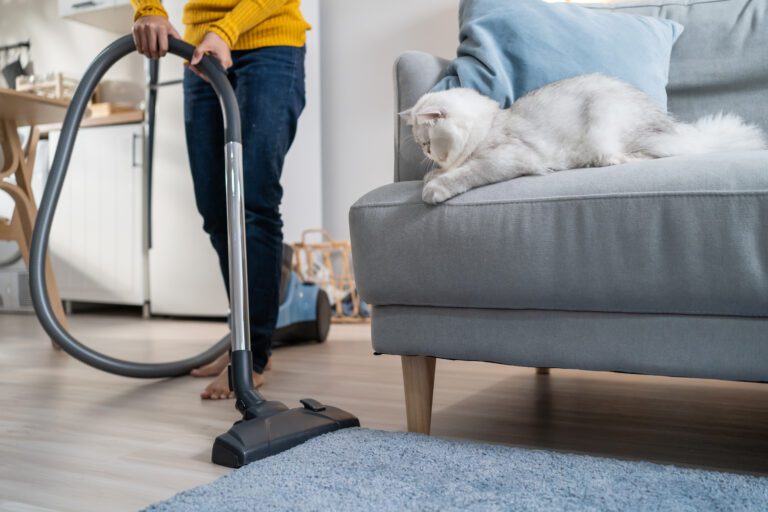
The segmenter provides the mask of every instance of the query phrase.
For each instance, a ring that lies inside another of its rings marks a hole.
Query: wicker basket
[[[335,309],[332,321],[341,323],[362,322],[368,321],[368,317],[361,315],[360,301],[351,267],[351,245],[349,241],[333,239],[325,229],[311,229],[303,231],[301,241],[292,245],[294,252],[294,269],[303,281],[313,282],[326,291]],[[344,315],[342,303],[347,296],[351,298],[352,315]]]

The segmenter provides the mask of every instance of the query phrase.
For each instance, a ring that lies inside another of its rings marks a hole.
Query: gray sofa
[[[768,152],[735,152],[663,159],[612,167],[565,171],[542,177],[526,177],[473,190],[438,206],[428,206],[420,199],[425,160],[405,125],[397,119],[395,182],[366,194],[350,208],[350,224],[355,272],[361,297],[374,306],[371,328],[376,353],[402,355],[409,430],[429,433],[435,358],[487,361],[519,366],[615,371],[660,375],[768,382]],[[768,130],[768,0],[669,0],[593,7],[671,18],[686,26],[674,49],[668,89],[670,110],[683,121],[723,110],[736,113]],[[401,56],[394,67],[398,111],[407,109],[440,78],[448,61],[422,53],[410,52]]]

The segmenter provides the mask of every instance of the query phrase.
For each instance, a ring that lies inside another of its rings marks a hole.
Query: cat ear
[[[443,108],[431,107],[419,111],[416,115],[416,121],[421,124],[422,123],[433,124],[438,120],[446,117],[446,112]],[[413,125],[413,109],[411,108],[399,113],[400,118],[406,120],[407,125]]]
[[[431,107],[420,111],[416,115],[417,121],[420,123],[428,123],[433,124],[438,120],[446,117],[446,113],[445,109],[436,107]]]

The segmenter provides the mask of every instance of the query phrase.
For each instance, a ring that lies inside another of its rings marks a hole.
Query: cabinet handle
[[[96,6],[96,3],[92,0],[87,0],[89,1],[84,1],[76,3],[71,6],[74,9],[78,9],[88,7],[92,7]]]
[[[131,153],[132,161],[132,167],[138,167],[142,165],[142,163],[136,161],[136,152],[137,140],[140,140],[141,135],[133,132],[132,137],[132,149]]]

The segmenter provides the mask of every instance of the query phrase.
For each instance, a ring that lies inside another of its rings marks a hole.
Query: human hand
[[[232,66],[232,61],[230,48],[224,40],[217,34],[213,32],[207,32],[201,43],[197,46],[189,63],[189,68],[203,79],[208,79],[197,69],[196,65],[200,62],[204,55],[208,54],[217,59],[225,70]]]
[[[168,36],[181,39],[178,33],[165,16],[144,16],[139,18],[134,22],[132,31],[135,44],[138,52],[150,58],[156,59],[165,56],[168,50]]]

